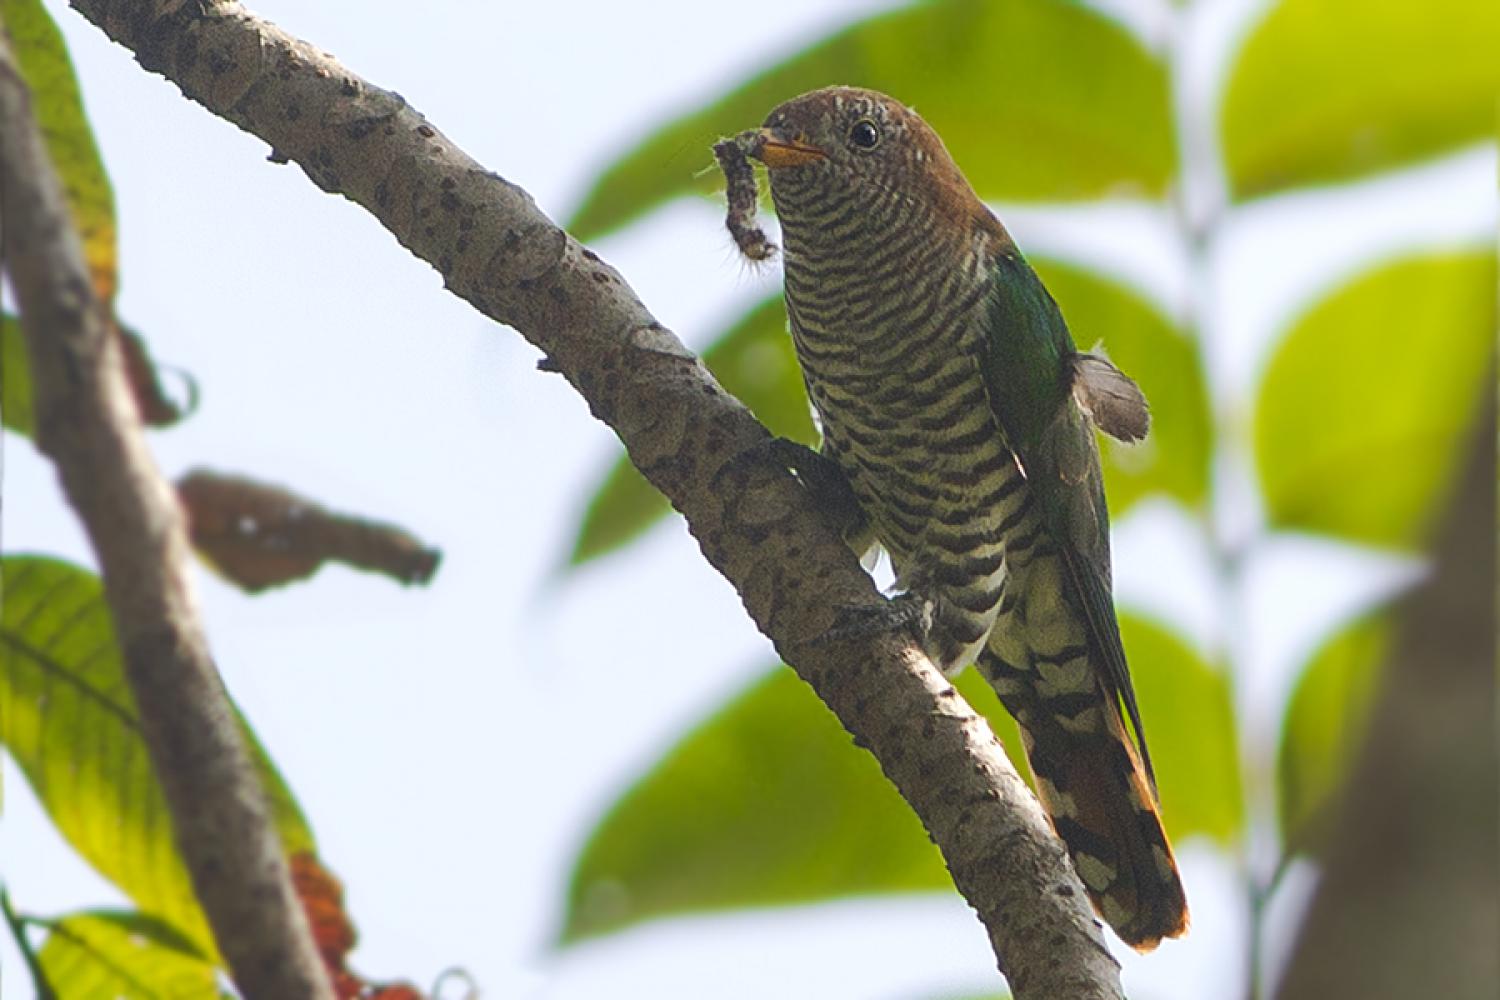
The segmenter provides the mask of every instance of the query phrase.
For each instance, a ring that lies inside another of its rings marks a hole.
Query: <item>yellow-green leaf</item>
[[[1148,619],[1127,613],[1119,615],[1122,635],[1156,772],[1164,822],[1174,842],[1199,833],[1225,844],[1239,837],[1244,818],[1236,729],[1228,675],[1210,665],[1178,636]]]
[[[790,670],[779,666],[689,734],[611,808],[580,853],[571,881],[562,940],[574,941],[658,916],[730,908],[787,904],[867,893],[946,889],[952,886],[938,852],[869,754],[857,749],[834,717]],[[1198,832],[1227,840],[1240,828],[1240,795],[1227,683],[1180,641],[1158,627],[1126,615],[1121,624],[1137,678],[1170,833],[1178,839]],[[956,683],[965,698],[988,719],[1014,761],[1022,754],[1017,727],[977,672],[969,670]]]
[[[1233,194],[1243,198],[1299,185],[1338,181],[1403,164],[1496,135],[1496,96],[1500,91],[1500,5],[1491,0],[1281,0],[1251,33],[1230,74],[1222,114],[1223,149]]]
[[[37,957],[49,983],[59,999],[107,997],[113,1000],[218,1000],[221,996],[214,963],[170,926],[141,913],[99,911],[78,913],[47,923],[49,934]]]
[[[1447,487],[1481,393],[1494,377],[1496,314],[1496,259],[1492,251],[1409,256],[1365,273],[1328,296],[1297,320],[1271,361],[1261,385],[1255,418],[1255,452],[1269,519],[1277,527],[1328,533],[1367,543],[1409,547],[1421,542],[1431,513]]]
[[[774,434],[809,444],[816,442],[806,394],[789,336],[782,298],[778,295],[761,302],[720,337],[703,355],[703,361],[725,389],[745,403]],[[625,545],[670,511],[667,500],[622,456],[603,478],[587,508],[569,560],[574,566]]]
[[[1093,198],[1108,194],[1160,194],[1167,186],[1176,162],[1166,71],[1163,63],[1117,23],[1071,0],[949,0],[941,3],[920,3],[856,23],[658,130],[608,166],[568,226],[580,239],[591,239],[678,195],[721,187],[709,149],[717,138],[759,125],[773,106],[800,93],[832,84],[863,86],[886,92],[915,107],[938,130],[982,197],[1008,200]]]
[[[0,312],[0,425],[19,434],[31,436],[34,426],[33,397],[27,348],[17,318],[7,313]]]
[[[1128,288],[1073,265],[1035,257],[1031,261],[1060,306],[1079,349],[1088,351],[1101,342],[1110,359],[1139,384],[1151,406],[1151,430],[1145,441],[1131,445],[1100,436],[1107,497],[1112,513],[1118,517],[1144,496],[1164,492],[1191,508],[1200,505],[1207,491],[1212,428],[1201,355],[1196,339],[1179,330],[1152,305]]]
[[[93,574],[59,560],[34,556],[6,556],[0,563],[5,599],[0,611],[0,743],[11,754],[60,832],[85,859],[129,896],[142,911],[173,926],[204,954],[217,954],[173,841],[170,816],[151,765],[100,582]],[[266,787],[273,814],[288,853],[314,850],[313,836],[288,787],[243,721],[243,730]]]
[[[102,301],[111,302],[118,284],[115,211],[112,188],[84,108],[77,80],[63,37],[39,0],[0,0],[0,21],[4,22],[18,66],[32,93],[32,107],[54,165],[60,176],[79,231],[96,292]]]
[[[1386,616],[1369,614],[1338,630],[1318,649],[1304,669],[1290,699],[1283,722],[1277,761],[1278,816],[1283,839],[1289,850],[1317,850],[1326,835],[1330,809],[1364,739],[1390,630]]]

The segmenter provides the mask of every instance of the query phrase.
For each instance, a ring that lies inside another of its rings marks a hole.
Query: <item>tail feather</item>
[[[1190,923],[1184,891],[1153,792],[1140,757],[1126,732],[1117,705],[1099,688],[1087,707],[1080,711],[1078,692],[1055,700],[1039,695],[1027,672],[1015,669],[988,651],[980,660],[981,668],[1019,724],[1038,794],[1056,832],[1061,837],[1096,910],[1126,943],[1140,951],[1152,951],[1163,938],[1181,936]]]

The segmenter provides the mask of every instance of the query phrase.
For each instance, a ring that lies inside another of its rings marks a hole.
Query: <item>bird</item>
[[[737,143],[765,166],[782,235],[784,297],[790,332],[822,439],[815,461],[852,496],[854,515],[843,523],[844,536],[861,555],[882,546],[896,574],[888,621],[914,627],[929,658],[949,676],[974,663],[1018,723],[1038,796],[1097,912],[1127,944],[1143,952],[1188,930],[1186,897],[1165,828],[1112,598],[1109,528],[1095,427],[1121,440],[1138,441],[1149,429],[1149,406],[1135,383],[1103,357],[1078,351],[1058,306],[1000,221],[979,198],[935,131],[912,108],[873,90],[836,85],[782,102]]]

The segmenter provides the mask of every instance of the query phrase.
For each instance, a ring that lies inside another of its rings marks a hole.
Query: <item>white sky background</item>
[[[194,373],[204,390],[199,413],[151,441],[167,474],[203,465],[281,482],[333,507],[397,522],[445,551],[433,585],[409,589],[343,568],[256,599],[200,573],[199,595],[213,649],[232,691],[299,796],[328,864],[344,879],[362,943],[352,962],[363,974],[427,984],[447,965],[467,967],[491,997],[911,997],[998,988],[984,934],[956,895],[855,902],[655,924],[562,954],[550,952],[571,860],[603,809],[684,731],[758,674],[774,655],[675,519],[630,551],[563,580],[555,577],[589,493],[618,446],[560,378],[534,372],[535,350],[442,291],[440,280],[354,205],[320,193],[296,168],[266,163],[266,146],[189,103],[75,15],[58,8],[116,191],[121,229],[122,316],[144,333],[156,358]],[[527,189],[561,221],[608,159],[656,125],[865,12],[895,5],[854,0],[759,0],[754,5],[462,2],[410,5],[259,0],[251,8],[405,97],[476,158]],[[1330,197],[1278,199],[1231,219],[1214,248],[1209,359],[1216,397],[1242,416],[1276,325],[1357,266],[1404,245],[1487,239],[1494,226],[1495,151],[1485,148]],[[1244,632],[1233,639],[1249,667],[1237,680],[1252,744],[1267,745],[1293,669],[1334,621],[1411,576],[1402,562],[1312,541],[1276,539],[1251,560]],[[695,347],[776,284],[779,273],[752,274],[737,259],[714,204],[682,201],[597,244],[663,322]],[[1192,842],[1181,846],[1195,930],[1143,961],[1125,952],[1128,990],[1144,998],[1234,996],[1242,989],[1245,925],[1231,864]],[[1164,219],[1141,207],[1004,212],[1022,247],[1071,256],[1132,280],[1175,312],[1188,286]],[[1117,525],[1116,561],[1120,602],[1153,611],[1204,644],[1218,634],[1204,549],[1172,507],[1148,503]],[[18,907],[39,914],[123,901],[60,841],[7,761],[0,870]],[[4,548],[94,561],[46,466],[25,441],[6,438]],[[1212,4],[1191,28],[1204,47],[1188,100],[1209,100],[1219,84],[1213,68],[1258,3]],[[1166,36],[1165,4],[1111,0],[1106,5],[1155,42]],[[0,947],[4,1000],[31,995],[8,939]],[[1272,945],[1289,940],[1297,910],[1293,899],[1277,906]],[[1252,497],[1230,517],[1251,531],[1259,524]]]

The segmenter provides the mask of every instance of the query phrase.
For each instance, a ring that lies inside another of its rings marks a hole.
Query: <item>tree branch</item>
[[[1386,662],[1380,699],[1346,788],[1335,836],[1329,839],[1321,879],[1278,994],[1279,1000],[1315,1000],[1344,996],[1380,1000],[1425,996],[1470,1000],[1493,997],[1500,978],[1500,852],[1496,852],[1500,828],[1500,766],[1496,754],[1496,395],[1492,376],[1468,440],[1463,467],[1433,541],[1434,573],[1399,609],[1396,636]]]
[[[436,266],[450,290],[538,346],[626,446],[633,462],[685,517],[707,560],[735,586],[752,618],[861,745],[870,750],[939,846],[957,885],[986,928],[1016,998],[1119,998],[1118,971],[1064,852],[988,727],[908,638],[900,635],[837,643],[812,642],[832,628],[841,606],[878,607],[882,599],[851,553],[790,476],[762,447],[769,434],[645,308],[617,273],[551,222],[524,191],[475,163],[399,97],[360,79],[323,53],[246,12],[238,3],[171,0],[73,0],[72,6],[209,110],[271,144],[274,159],[294,161],[324,190],[343,195],[371,212],[410,252]]]
[[[170,807],[176,839],[223,956],[245,998],[332,998],[260,787],[197,619],[187,579],[188,547],[175,497],[155,468],[145,445],[118,338],[94,293],[78,236],[31,111],[28,92],[0,31],[0,219],[4,220],[3,261],[15,294],[31,363],[38,447],[55,462],[67,494],[83,521],[102,568],[104,586],[151,758]]]

